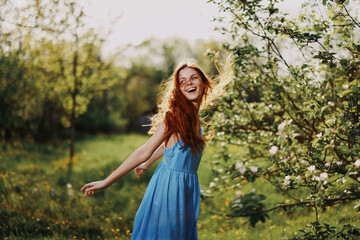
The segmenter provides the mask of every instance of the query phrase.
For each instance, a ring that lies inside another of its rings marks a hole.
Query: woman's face
[[[185,67],[184,69],[180,70],[179,75],[179,83],[180,89],[184,96],[190,101],[197,104],[200,104],[203,95],[204,87],[201,77],[197,71],[189,67]]]

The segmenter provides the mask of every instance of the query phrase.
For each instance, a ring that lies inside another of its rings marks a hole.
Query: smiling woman
[[[107,187],[135,168],[135,173],[139,178],[155,161],[164,156],[164,160],[158,166],[149,184],[135,218],[132,239],[184,239],[189,240],[197,239],[197,222],[199,210],[200,194],[200,189],[197,172],[207,138],[203,137],[199,117],[199,111],[207,96],[213,91],[210,80],[197,65],[190,63],[179,64],[171,78],[167,83],[160,100],[159,111],[152,119],[152,127],[149,132],[153,134],[146,144],[140,147],[117,169],[104,180],[85,184],[81,190],[85,192],[85,196],[90,196],[96,191]],[[233,74],[228,74],[223,81],[228,83]]]

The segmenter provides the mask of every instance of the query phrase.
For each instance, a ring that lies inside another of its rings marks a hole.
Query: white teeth
[[[196,88],[191,88],[187,90],[188,93],[193,90],[194,90],[195,92]]]

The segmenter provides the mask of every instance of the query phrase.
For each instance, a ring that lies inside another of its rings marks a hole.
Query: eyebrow
[[[186,79],[186,77],[180,77],[179,80],[184,79]],[[197,74],[195,73],[190,76],[191,77],[195,76],[193,75],[197,76]]]

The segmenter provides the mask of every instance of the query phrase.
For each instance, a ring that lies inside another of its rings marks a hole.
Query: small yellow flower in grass
[[[110,218],[105,218],[106,221],[110,221]]]
[[[123,218],[122,217],[118,217],[119,220],[123,220]]]
[[[126,231],[126,235],[129,235],[130,231],[128,228]]]
[[[288,200],[287,198],[285,201],[286,204],[290,202],[289,198]]]
[[[211,218],[214,219],[218,217],[216,215],[212,215]]]
[[[277,215],[282,215],[283,213],[284,212],[279,212],[279,214]]]
[[[229,207],[231,203],[230,202],[229,198],[225,198],[225,204],[228,208]]]
[[[117,228],[116,227],[116,232],[119,232],[121,230]]]
[[[74,239],[78,238],[76,237],[78,236],[73,236]]]
[[[50,228],[51,227],[47,226],[47,230],[50,230]]]

